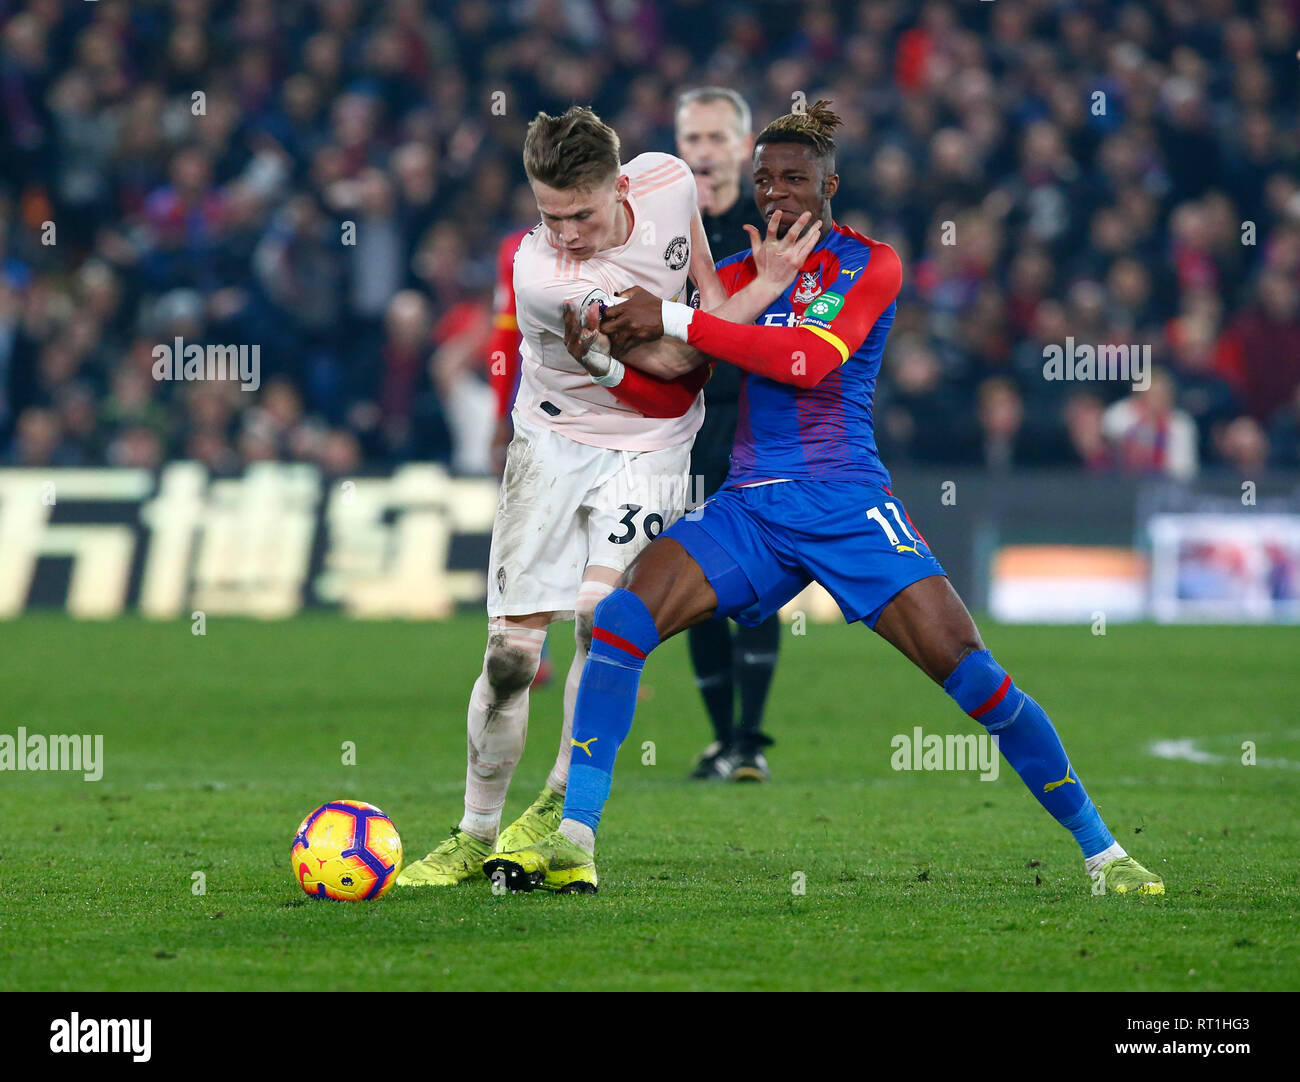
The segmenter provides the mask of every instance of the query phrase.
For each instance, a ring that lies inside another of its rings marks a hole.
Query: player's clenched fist
[[[567,301],[563,303],[564,338],[567,351],[576,360],[595,378],[601,378],[609,372],[611,363],[609,354],[602,349],[602,338],[599,326],[601,306],[598,301],[592,301],[582,313],[575,302]]]
[[[638,344],[655,340],[663,336],[662,309],[662,300],[640,286],[633,286],[617,294],[623,300],[619,305],[606,309],[600,321],[599,330],[609,338],[614,355],[619,358],[628,350]]]
[[[599,303],[593,301],[584,312],[579,313],[577,304],[571,300],[563,303],[564,340],[566,348],[573,358],[581,362],[594,343],[598,334],[599,312]]]

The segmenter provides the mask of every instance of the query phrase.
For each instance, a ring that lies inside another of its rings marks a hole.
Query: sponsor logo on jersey
[[[806,304],[814,299],[822,291],[818,272],[801,272],[796,290],[793,295],[792,301],[797,304]]]
[[[499,593],[503,593],[506,585],[506,571],[504,567],[500,567],[497,571],[496,576],[496,584]]]
[[[599,302],[607,306],[613,303],[606,291],[598,287],[591,290],[581,301],[578,306],[579,317],[584,315],[586,310],[593,301]]]
[[[846,269],[841,271],[842,275],[849,278],[851,282],[854,277],[864,269],[862,266],[851,270]]]
[[[689,243],[685,235],[674,237],[664,252],[664,261],[670,270],[679,270],[686,266],[690,253]]]
[[[831,291],[823,293],[812,302],[805,311],[805,316],[809,318],[829,322],[838,314],[846,298],[841,294]]]

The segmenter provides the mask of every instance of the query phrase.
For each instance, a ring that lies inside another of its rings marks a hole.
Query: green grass
[[[203,638],[183,624],[81,624],[39,616],[0,626],[1,733],[103,732],[107,769],[96,784],[67,774],[0,773],[0,989],[83,990],[152,989],[1275,989],[1300,987],[1295,857],[1300,848],[1299,771],[1284,764],[1239,766],[1241,741],[1255,740],[1259,758],[1300,763],[1295,630],[1121,627],[1095,638],[1084,628],[984,628],[996,656],[1052,714],[1076,766],[1118,839],[1168,881],[1162,900],[1091,896],[1075,843],[1043,812],[1008,768],[995,783],[960,773],[892,771],[890,738],[896,733],[980,731],[902,658],[862,628],[818,627],[786,639],[770,705],[774,782],[766,786],[699,785],[683,777],[709,735],[680,638],[651,658],[634,732],[624,747],[599,842],[601,893],[594,897],[494,896],[486,881],[452,890],[395,891],[377,903],[333,904],[306,898],[291,878],[287,853],[296,823],[321,801],[347,796],[377,803],[397,822],[411,859],[425,854],[459,817],[464,770],[464,706],[481,658],[484,622],[479,616],[436,625],[364,624],[320,617],[273,624],[211,620]],[[556,749],[561,691],[558,683],[534,697],[530,742],[506,809],[513,816],[537,793]],[[1226,764],[1157,760],[1147,750],[1156,739],[1192,739]],[[561,674],[571,652],[568,624],[554,638]],[[344,740],[357,742],[357,766],[340,764]],[[656,765],[642,765],[645,740],[655,742]],[[206,894],[192,894],[193,872],[205,873]]]

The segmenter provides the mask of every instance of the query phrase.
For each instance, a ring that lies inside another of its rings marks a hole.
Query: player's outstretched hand
[[[784,237],[777,237],[780,215],[776,213],[769,216],[766,237],[760,238],[757,228],[747,223],[743,226],[749,236],[758,277],[781,289],[789,285],[815,246],[821,234],[822,220],[809,223],[813,212],[804,211],[789,228]]]
[[[614,355],[621,359],[628,350],[639,344],[661,338],[664,332],[662,321],[662,301],[641,286],[633,286],[617,294],[623,300],[620,304],[607,308],[603,314],[599,326],[600,331],[609,337]]]

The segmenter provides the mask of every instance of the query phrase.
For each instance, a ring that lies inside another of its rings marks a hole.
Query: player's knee
[[[510,641],[509,636],[493,634],[490,638],[485,657],[484,672],[495,699],[507,698],[529,687],[536,675],[540,664],[540,650],[535,651]]]
[[[584,611],[580,609],[575,612],[575,642],[580,651],[589,652],[594,628],[594,609]]]
[[[593,628],[598,625],[604,628],[610,628],[617,624],[622,611],[619,601],[620,595],[628,592],[621,578],[620,585],[618,589],[602,600],[594,607],[592,618]]]
[[[611,594],[616,587],[603,582],[585,581],[580,588],[575,609],[575,641],[579,651],[588,652],[591,646],[595,617],[595,610],[602,600]]]
[[[945,671],[940,682],[945,682],[961,665],[967,658],[982,651],[987,652],[984,644],[976,632],[973,636],[962,636],[949,648],[945,666]]]
[[[616,631],[637,609],[645,609],[645,604],[633,591],[625,587],[620,587],[596,604],[593,610],[593,625]]]
[[[615,590],[596,605],[593,617],[593,636],[596,627],[625,640],[647,644],[646,652],[658,644],[660,640],[651,611],[637,594],[626,588],[620,588]]]

